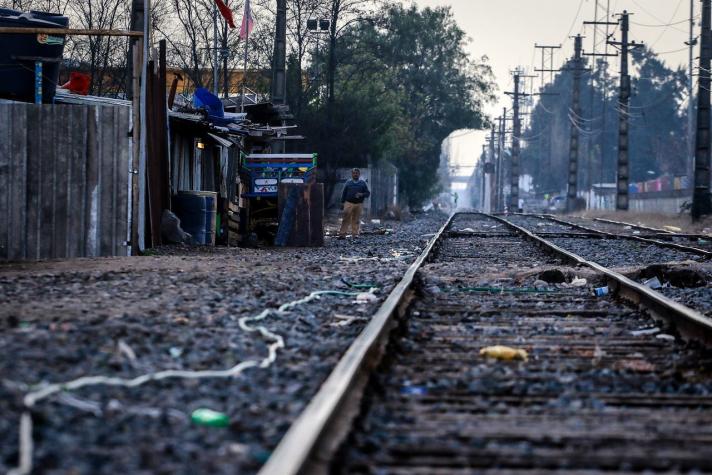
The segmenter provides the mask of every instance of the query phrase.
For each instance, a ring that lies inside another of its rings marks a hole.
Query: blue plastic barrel
[[[42,84],[43,102],[49,103],[53,101],[59,79],[59,70],[65,43],[65,36],[61,35],[33,34],[2,34],[0,38],[0,62],[3,66],[0,76],[0,97],[20,101],[33,102],[35,95],[35,61],[27,58],[44,58],[42,71],[43,79]],[[59,14],[34,11],[22,13],[9,9],[0,9],[0,27],[39,28],[67,28],[69,24],[69,19]]]
[[[213,192],[195,191],[181,191],[173,198],[173,211],[180,220],[182,229],[192,235],[197,243],[203,245],[215,245],[217,204],[217,193]]]

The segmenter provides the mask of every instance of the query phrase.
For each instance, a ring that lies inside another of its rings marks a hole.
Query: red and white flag
[[[248,39],[250,35],[254,28],[254,21],[251,9],[250,0],[245,0],[245,8],[241,26],[240,35],[240,39],[244,40]]]
[[[229,7],[225,4],[223,0],[215,0],[218,9],[230,28],[236,28],[233,17],[232,12]]]

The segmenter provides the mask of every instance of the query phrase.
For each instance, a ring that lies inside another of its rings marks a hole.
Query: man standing
[[[370,196],[370,192],[366,183],[360,179],[360,170],[355,167],[352,171],[352,180],[347,181],[344,187],[341,200],[343,207],[343,216],[342,223],[339,235],[339,239],[345,239],[350,224],[352,234],[355,238],[359,235],[360,227],[360,220],[362,212],[364,200]]]

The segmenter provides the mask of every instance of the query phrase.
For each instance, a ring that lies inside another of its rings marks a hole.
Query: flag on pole
[[[218,8],[221,14],[231,29],[232,28],[236,28],[234,21],[232,12],[229,7],[225,4],[223,0],[215,0]]]
[[[243,41],[247,39],[251,33],[254,27],[254,21],[251,9],[250,0],[245,0],[245,9],[242,21],[240,33],[240,37]]]

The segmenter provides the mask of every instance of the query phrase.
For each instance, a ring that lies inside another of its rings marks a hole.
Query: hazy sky
[[[488,109],[494,115],[499,115],[502,106],[511,106],[511,100],[500,93],[512,87],[510,71],[519,65],[525,68],[540,67],[540,53],[535,51],[534,44],[563,45],[555,57],[556,66],[560,66],[564,59],[573,55],[573,44],[568,35],[585,34],[584,48],[588,53],[593,50],[593,31],[591,26],[584,28],[583,21],[594,19],[596,0],[415,0],[419,6],[451,6],[460,27],[464,29],[471,39],[468,50],[475,57],[486,55],[495,73],[500,92],[499,104]],[[620,13],[625,9],[632,13],[630,39],[644,42],[662,55],[669,65],[687,65],[687,53],[684,42],[688,40],[689,25],[684,21],[689,19],[690,0],[599,0],[599,20],[605,20],[606,4],[610,3],[611,14]],[[480,153],[484,134],[471,134],[453,140],[458,161],[462,163],[472,163]],[[695,15],[699,15],[700,1],[694,0]],[[599,52],[603,48],[602,35],[598,34]],[[618,71],[618,64],[612,64],[611,71]],[[462,170],[468,175],[472,170]]]

